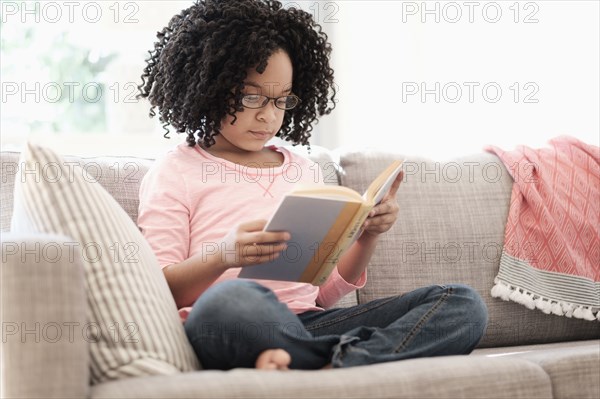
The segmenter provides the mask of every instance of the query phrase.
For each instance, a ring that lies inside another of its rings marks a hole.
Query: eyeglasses
[[[261,108],[267,105],[270,100],[274,100],[274,103],[277,108],[284,110],[289,110],[294,108],[301,102],[300,98],[295,95],[290,95],[282,96],[274,98],[263,95],[253,94],[247,94],[242,96],[242,105],[247,108],[256,109]]]

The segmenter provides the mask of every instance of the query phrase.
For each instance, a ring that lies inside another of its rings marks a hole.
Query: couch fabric
[[[469,284],[480,292],[489,308],[490,323],[480,346],[472,355],[419,359],[353,368],[313,371],[267,372],[245,369],[226,371],[198,371],[165,376],[134,378],[88,386],[86,381],[89,344],[80,338],[63,344],[63,349],[45,339],[38,343],[14,333],[2,345],[2,396],[105,397],[404,397],[539,398],[597,398],[600,394],[600,323],[551,315],[492,298],[489,293],[497,270],[512,181],[497,158],[489,154],[477,154],[442,163],[408,156],[405,168],[405,179],[397,195],[401,210],[397,224],[382,239],[369,267],[368,282],[364,288],[344,298],[337,306],[345,306],[403,292],[428,284],[457,282]],[[59,323],[65,320],[85,320],[87,305],[81,302],[83,282],[80,263],[54,264],[36,263],[18,253],[2,261],[0,291],[3,313],[3,324],[44,321],[44,315]],[[135,222],[137,218],[137,194],[142,177],[153,161],[149,159],[118,157],[83,158],[65,157],[66,161],[76,162],[95,176]],[[339,182],[360,192],[392,159],[405,157],[397,153],[336,151],[316,151],[312,155],[322,166],[325,174],[336,172],[330,184]],[[0,222],[3,251],[6,243],[57,241],[68,239],[60,236],[25,236],[8,233],[13,206],[12,197],[15,176],[19,178],[18,153],[2,152],[0,160]],[[24,378],[26,371],[36,378]]]
[[[3,231],[2,236],[2,267],[0,271],[0,314],[2,318],[2,327],[0,397],[60,397],[83,398],[89,395],[89,347],[84,338],[83,329],[87,320],[87,306],[82,263],[81,258],[74,258],[73,263],[63,262],[52,262],[49,257],[39,256],[34,252],[24,253],[21,249],[69,241],[71,237],[42,234],[21,234],[13,239]],[[19,261],[12,268],[9,262],[12,258],[6,254],[14,252]],[[13,248],[12,243],[18,243],[18,248]]]
[[[489,321],[487,331],[479,347],[518,345],[595,338],[600,337],[599,323],[564,317],[551,317],[538,310],[532,311],[520,305],[491,297],[490,291],[497,273],[504,240],[504,227],[507,217],[512,185],[512,179],[500,160],[495,155],[483,153],[478,155],[441,163],[412,157],[405,165],[405,179],[398,193],[400,213],[392,233],[383,236],[368,269],[368,285],[357,293],[361,303],[407,291],[419,286],[457,282],[472,286],[483,296],[489,311]],[[362,192],[368,184],[398,154],[347,152],[341,158],[342,184]]]

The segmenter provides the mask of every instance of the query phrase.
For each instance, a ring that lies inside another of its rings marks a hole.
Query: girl
[[[142,76],[141,96],[150,99],[152,116],[158,107],[160,121],[187,135],[187,143],[178,146],[155,164],[142,181],[138,224],[157,256],[182,317],[187,335],[204,368],[230,369],[237,367],[255,367],[265,369],[344,367],[418,357],[469,353],[481,338],[488,318],[481,297],[469,287],[458,285],[434,286],[348,308],[332,308],[342,296],[366,285],[366,267],[381,235],[396,222],[399,208],[395,197],[403,175],[396,180],[390,192],[365,220],[363,233],[342,258],[326,283],[319,287],[301,283],[236,279],[240,270],[278,257],[292,238],[287,232],[263,232],[264,225],[284,194],[294,188],[285,171],[292,167],[300,172],[299,183],[323,183],[319,167],[282,147],[265,145],[273,136],[307,146],[316,117],[329,113],[334,102],[333,73],[328,61],[331,49],[326,36],[308,13],[291,8],[286,11],[278,1],[240,0],[202,0],[175,16],[160,33]]]

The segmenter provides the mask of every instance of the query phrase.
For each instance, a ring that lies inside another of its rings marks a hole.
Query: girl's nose
[[[276,120],[277,116],[277,112],[280,111],[275,105],[274,101],[276,101],[274,99],[270,99],[267,104],[263,107],[258,109],[258,113],[257,115],[258,119],[264,120],[266,122],[272,122]]]

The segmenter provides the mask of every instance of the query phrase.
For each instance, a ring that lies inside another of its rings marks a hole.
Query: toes
[[[271,363],[270,360],[270,355],[269,350],[266,350],[259,355],[255,363],[255,367],[258,369],[265,369]]]
[[[273,370],[287,370],[289,365],[291,362],[291,356],[285,350],[281,349],[269,349],[271,350],[266,350],[259,355],[255,363],[255,367],[258,369]]]
[[[275,363],[276,363],[279,368],[287,368],[291,362],[291,357],[288,352],[282,349],[278,349],[274,351],[274,352],[271,360]]]

